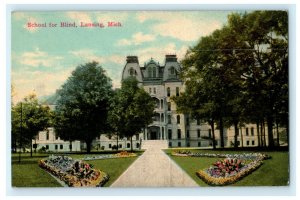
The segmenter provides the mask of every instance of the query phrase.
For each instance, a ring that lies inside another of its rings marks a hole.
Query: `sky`
[[[164,64],[164,59],[166,54],[176,54],[179,60],[183,58],[188,48],[195,46],[202,36],[207,36],[215,30],[220,28],[227,23],[227,17],[232,11],[137,11],[85,12],[87,11],[57,12],[50,11],[46,12],[16,12],[12,13],[11,57],[11,79],[14,89],[13,102],[17,102],[23,99],[27,95],[34,92],[40,97],[54,94],[68,78],[73,70],[79,65],[96,60],[106,71],[108,76],[112,79],[113,87],[116,88],[120,87],[121,74],[126,62],[126,56],[130,55],[134,55],[138,56],[140,65],[143,66],[143,64],[152,58],[162,64]],[[103,23],[104,28],[94,27],[80,27],[80,22],[87,23]],[[75,23],[76,27],[60,27],[60,22]],[[46,27],[30,27],[27,23],[46,24]],[[108,22],[118,22],[122,26],[108,27]],[[57,27],[50,27],[48,23],[57,24]]]

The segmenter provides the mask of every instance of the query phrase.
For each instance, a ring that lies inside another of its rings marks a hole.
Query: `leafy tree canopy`
[[[105,70],[96,62],[92,62],[81,65],[76,68],[63,86],[56,92],[59,96],[56,107],[55,112],[56,113],[55,128],[61,138],[67,140],[82,140],[86,142],[88,152],[90,152],[91,143],[94,138],[110,130],[110,127],[107,121],[107,117],[109,108],[109,103],[112,96],[112,86],[111,79],[106,74]]]

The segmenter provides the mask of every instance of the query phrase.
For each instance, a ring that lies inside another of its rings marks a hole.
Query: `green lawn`
[[[251,174],[245,177],[241,180],[229,186],[287,186],[289,181],[289,156],[288,152],[278,152],[260,152],[271,156],[271,159],[265,160],[263,163],[263,165]],[[182,157],[172,156],[170,153],[176,149],[169,149],[164,151],[185,171],[201,186],[209,186],[204,182],[196,175],[196,171],[208,168],[212,163],[223,158],[214,158],[186,157]],[[208,153],[242,153],[244,152],[230,151],[224,151],[202,150],[192,150],[188,149],[188,150]]]
[[[15,187],[62,187],[59,183],[45,171],[38,166],[38,161],[48,156],[48,154],[33,154],[32,159],[29,154],[22,154],[21,163],[18,162],[18,154],[12,154],[12,186]],[[93,164],[95,168],[99,169],[109,174],[110,178],[108,182],[103,187],[108,187],[138,158],[136,157],[131,157],[129,158],[109,159],[103,160],[85,161],[88,163]],[[76,158],[83,158],[85,154],[70,154],[69,156]],[[140,154],[143,152],[138,152],[136,153]],[[110,152],[103,152],[106,153],[112,153]]]

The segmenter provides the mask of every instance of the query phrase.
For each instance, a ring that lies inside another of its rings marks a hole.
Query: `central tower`
[[[156,103],[155,114],[153,118],[153,123],[146,127],[143,136],[144,140],[178,140],[177,144],[181,145],[181,140],[184,140],[186,131],[185,122],[186,121],[184,115],[176,112],[176,107],[175,103],[171,102],[171,96],[179,96],[181,91],[183,91],[183,83],[178,76],[182,66],[178,63],[176,55],[166,55],[164,65],[161,65],[152,58],[147,62],[145,62],[143,67],[139,66],[138,56],[127,56],[126,64],[123,70],[122,80],[132,76],[136,77],[139,82],[140,86],[144,88],[150,95]]]

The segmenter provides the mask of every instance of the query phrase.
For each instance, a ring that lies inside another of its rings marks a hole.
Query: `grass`
[[[45,158],[49,156],[49,154],[33,154],[33,158],[28,154],[22,154],[21,161],[19,164],[18,159],[18,154],[12,154],[12,186],[15,187],[61,187],[61,185],[51,176],[44,170],[38,166],[38,161]],[[85,161],[91,164],[96,168],[101,170],[108,174],[109,174],[110,178],[108,182],[103,187],[109,187],[138,157],[128,157],[130,158],[109,159],[101,160]],[[74,158],[83,158],[85,154],[70,154],[68,155]],[[135,152],[140,155],[143,152]],[[108,151],[103,153],[109,153]]]
[[[251,174],[245,177],[241,180],[229,186],[287,186],[289,182],[289,157],[288,152],[275,151],[273,152],[261,152],[271,156],[271,159],[265,160],[263,163],[263,165]],[[169,149],[164,151],[192,178],[201,186],[209,186],[204,182],[196,175],[196,171],[205,169],[209,167],[213,163],[222,158],[188,157],[182,157],[172,156],[171,152],[175,150]],[[188,150],[197,152],[210,153],[226,153],[230,154],[235,153],[242,153],[244,152],[230,151],[225,151],[203,150],[192,150],[188,149]]]
[[[11,167],[12,173],[12,186],[15,187],[61,187],[61,185],[52,177],[46,172],[38,166],[38,160],[40,160],[44,158],[49,155],[41,154],[34,155],[34,157],[30,157],[30,156],[31,155],[27,154],[22,155],[20,164],[18,161],[18,155],[14,154],[12,156],[12,169]]]

